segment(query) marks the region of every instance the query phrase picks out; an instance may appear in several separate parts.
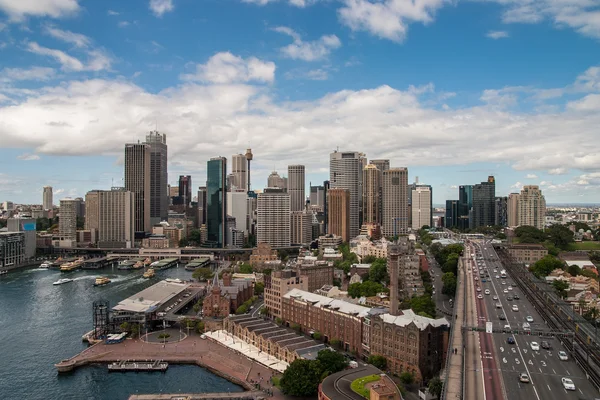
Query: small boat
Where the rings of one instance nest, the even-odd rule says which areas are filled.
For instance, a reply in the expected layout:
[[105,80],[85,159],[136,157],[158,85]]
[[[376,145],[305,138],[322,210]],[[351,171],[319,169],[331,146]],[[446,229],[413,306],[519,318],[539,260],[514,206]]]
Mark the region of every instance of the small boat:
[[119,262],[117,269],[122,270],[131,270],[135,264],[135,262],[131,260],[126,260]]
[[145,266],[144,265],[143,261],[137,261],[132,267],[132,269],[141,269]]
[[6,270],[0,270],[0,276],[8,274],[8,271]]
[[105,285],[111,282],[111,280],[107,277],[97,277],[95,281],[94,286],[100,286]]
[[145,272],[144,271],[143,278],[149,279],[155,276],[155,272],[154,269],[150,268]]
[[67,278],[62,278],[52,284],[54,285],[59,285],[71,282],[74,280],[72,279]]
[[49,261],[45,261],[37,268],[42,269],[48,269],[51,267],[52,263]]

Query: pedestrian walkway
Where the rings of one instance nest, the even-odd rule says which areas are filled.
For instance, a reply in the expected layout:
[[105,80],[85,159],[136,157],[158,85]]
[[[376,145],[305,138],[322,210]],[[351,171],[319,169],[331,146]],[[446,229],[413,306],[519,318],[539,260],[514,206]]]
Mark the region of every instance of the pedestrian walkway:
[[443,378],[445,387],[444,389],[445,395],[444,399],[462,399],[463,373],[463,354],[464,350],[463,343],[463,336],[461,331],[465,321],[465,313],[466,309],[464,292],[465,288],[464,276],[464,271],[466,264],[463,257],[461,258],[458,266],[457,287],[454,308],[455,313],[454,320],[452,324],[451,345],[446,366],[445,375]]

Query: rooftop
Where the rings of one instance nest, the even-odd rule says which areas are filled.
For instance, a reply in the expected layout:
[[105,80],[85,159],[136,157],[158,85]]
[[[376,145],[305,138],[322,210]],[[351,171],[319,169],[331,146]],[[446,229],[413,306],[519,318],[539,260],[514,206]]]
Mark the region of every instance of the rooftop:
[[420,330],[424,330],[429,326],[436,327],[445,326],[449,327],[449,322],[444,318],[434,319],[417,315],[410,309],[402,310],[402,315],[394,316],[388,313],[384,314],[380,316],[384,322],[404,327],[412,323],[414,323]]
[[282,298],[292,298],[309,303],[316,307],[320,307],[334,309],[342,313],[363,317],[367,315],[370,310],[370,308],[350,303],[342,300],[334,299],[298,289],[293,289],[285,294]]
[[118,303],[113,309],[117,311],[128,311],[140,313],[152,311],[175,296],[176,296],[185,290],[190,286],[189,284],[161,281]]

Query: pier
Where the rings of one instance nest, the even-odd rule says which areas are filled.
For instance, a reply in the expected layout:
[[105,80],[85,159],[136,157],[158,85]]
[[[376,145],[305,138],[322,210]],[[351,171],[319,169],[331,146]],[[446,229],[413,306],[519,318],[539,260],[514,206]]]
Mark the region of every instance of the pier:
[[230,393],[216,393],[194,394],[151,394],[131,395],[128,400],[219,400],[223,399],[234,400],[259,400],[267,398],[264,393],[259,391],[252,391],[254,392]]
[[151,264],[151,267],[156,270],[161,270],[169,268],[176,266],[179,261],[178,258],[166,258],[155,263]]
[[98,269],[113,265],[118,260],[113,257],[97,257],[89,259],[83,261],[81,268],[85,270],[92,269]]
[[185,267],[185,269],[189,271],[193,271],[198,268],[207,267],[209,267],[211,263],[212,262],[210,256],[205,256],[207,257],[200,257],[189,262]]
[[168,368],[169,363],[159,360],[154,361],[122,361],[109,364],[108,367],[109,372],[132,372],[130,371],[139,372],[165,372]]

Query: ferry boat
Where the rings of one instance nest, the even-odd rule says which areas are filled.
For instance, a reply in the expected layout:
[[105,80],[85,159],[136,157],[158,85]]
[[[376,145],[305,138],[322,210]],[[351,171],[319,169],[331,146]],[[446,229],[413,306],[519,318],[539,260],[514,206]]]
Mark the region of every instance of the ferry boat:
[[144,271],[143,278],[149,279],[155,276],[155,272],[154,269],[150,268],[145,272]]
[[49,269],[53,263],[47,260],[46,260],[37,268],[42,269]]
[[65,278],[61,279],[59,279],[59,280],[53,283],[53,285],[59,285],[71,282],[73,281],[73,279]]
[[84,260],[80,258],[81,259],[76,260],[72,262],[61,265],[60,270],[62,272],[68,272],[73,271],[80,268],[83,264]]
[[144,268],[144,264],[143,261],[139,260],[141,261],[134,262],[136,263],[132,266],[132,269],[140,269]]
[[117,268],[117,269],[122,270],[131,270],[135,264],[135,262],[131,260],[124,260],[120,262]]
[[95,281],[94,286],[100,286],[105,285],[111,282],[111,280],[107,277],[97,277]]

